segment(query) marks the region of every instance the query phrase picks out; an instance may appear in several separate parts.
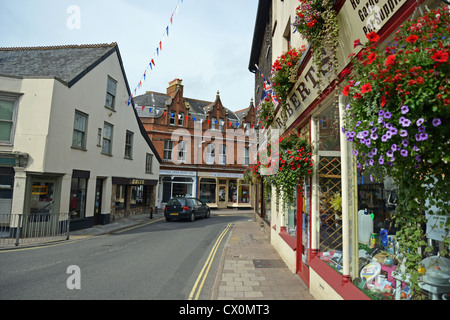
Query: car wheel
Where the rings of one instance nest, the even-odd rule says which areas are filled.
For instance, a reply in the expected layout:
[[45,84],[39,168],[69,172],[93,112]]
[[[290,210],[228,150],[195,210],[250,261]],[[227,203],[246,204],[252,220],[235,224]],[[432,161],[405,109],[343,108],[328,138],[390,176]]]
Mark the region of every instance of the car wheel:
[[169,222],[173,220],[171,219],[167,217],[165,218],[167,222]]
[[192,222],[196,221],[195,220],[195,214],[193,213],[191,213],[190,220]]
[[210,217],[210,210],[207,210],[206,215],[205,217],[208,218]]

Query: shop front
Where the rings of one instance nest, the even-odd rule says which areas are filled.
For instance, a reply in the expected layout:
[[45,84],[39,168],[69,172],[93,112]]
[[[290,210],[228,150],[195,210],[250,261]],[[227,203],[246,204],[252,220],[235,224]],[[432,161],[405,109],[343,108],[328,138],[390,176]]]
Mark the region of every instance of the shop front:
[[194,197],[196,196],[196,192],[197,180],[198,173],[193,171],[161,170],[160,173],[160,181],[158,205],[159,208],[164,208],[165,204],[167,204],[170,199],[177,197],[183,197],[187,196]]

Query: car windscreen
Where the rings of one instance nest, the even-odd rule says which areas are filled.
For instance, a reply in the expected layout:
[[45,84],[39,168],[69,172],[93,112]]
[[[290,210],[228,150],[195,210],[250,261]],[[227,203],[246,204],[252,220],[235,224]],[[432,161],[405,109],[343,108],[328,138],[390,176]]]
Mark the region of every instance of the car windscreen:
[[169,201],[167,205],[170,206],[185,206],[186,204],[186,199],[173,199],[169,200]]

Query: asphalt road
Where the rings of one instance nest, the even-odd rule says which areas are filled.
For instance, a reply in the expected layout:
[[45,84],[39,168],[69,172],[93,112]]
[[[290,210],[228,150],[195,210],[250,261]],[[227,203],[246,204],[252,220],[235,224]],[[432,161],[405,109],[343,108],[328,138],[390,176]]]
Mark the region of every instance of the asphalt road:
[[16,251],[0,251],[0,300],[37,300],[41,299],[54,300],[187,300],[195,294],[199,300],[209,300],[221,254],[230,232],[226,231],[227,227],[239,221],[248,220],[249,215],[212,215],[210,219],[200,219],[193,222],[176,221],[172,222],[161,221],[148,225],[102,236],[60,243],[56,245]]

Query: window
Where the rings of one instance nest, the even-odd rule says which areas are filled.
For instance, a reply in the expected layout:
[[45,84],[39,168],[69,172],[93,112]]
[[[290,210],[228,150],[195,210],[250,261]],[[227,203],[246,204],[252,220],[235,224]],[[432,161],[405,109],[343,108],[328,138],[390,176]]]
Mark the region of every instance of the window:
[[199,197],[202,202],[209,203],[216,203],[216,180],[214,179],[202,178],[200,184],[200,197]]
[[125,152],[125,158],[132,159],[133,153],[133,145],[134,133],[129,131],[126,132]]
[[153,159],[153,155],[148,153],[146,155],[146,163],[145,172],[148,173],[153,173],[152,170]]
[[211,128],[212,130],[216,130],[217,119],[214,117],[211,119]]
[[5,99],[0,99],[0,142],[7,143],[12,143],[13,139],[13,132],[15,121],[16,109],[16,101],[12,99],[7,98]]
[[249,147],[244,147],[243,161],[243,165],[245,166],[249,166],[250,163],[249,158]]
[[171,112],[170,115],[170,125],[175,125],[176,120],[175,117],[176,119],[176,114],[175,112]]
[[244,125],[244,129],[247,135],[248,133],[249,135],[250,127],[251,129],[251,124],[249,123],[245,123]]
[[74,127],[73,132],[72,147],[75,148],[79,149],[86,150],[86,146],[87,126],[88,116],[85,114],[78,111],[75,111]]
[[250,203],[250,185],[246,184],[245,184],[243,180],[240,180],[240,182],[238,190],[238,202],[241,203]]
[[98,128],[97,142],[97,146],[100,147],[101,147],[102,143],[102,129],[100,128]]
[[106,101],[105,106],[110,109],[115,109],[115,101],[117,86],[117,82],[113,79],[110,77],[109,76],[107,82],[107,86]]
[[219,150],[219,164],[224,165],[226,164],[226,145],[220,145]]
[[209,164],[214,164],[215,160],[215,144],[208,144],[206,150],[206,163]]
[[223,131],[224,121],[224,119],[219,119],[219,131]]
[[163,160],[166,161],[172,161],[172,152],[174,145],[174,141],[170,140],[166,140],[164,143],[164,156]]
[[178,126],[183,126],[184,124],[184,113],[179,113],[178,116]]
[[113,125],[110,124],[106,122],[104,124],[103,134],[102,153],[110,155],[112,154],[112,149],[113,129]]
[[185,162],[187,161],[187,141],[180,141],[178,144],[178,161]]

